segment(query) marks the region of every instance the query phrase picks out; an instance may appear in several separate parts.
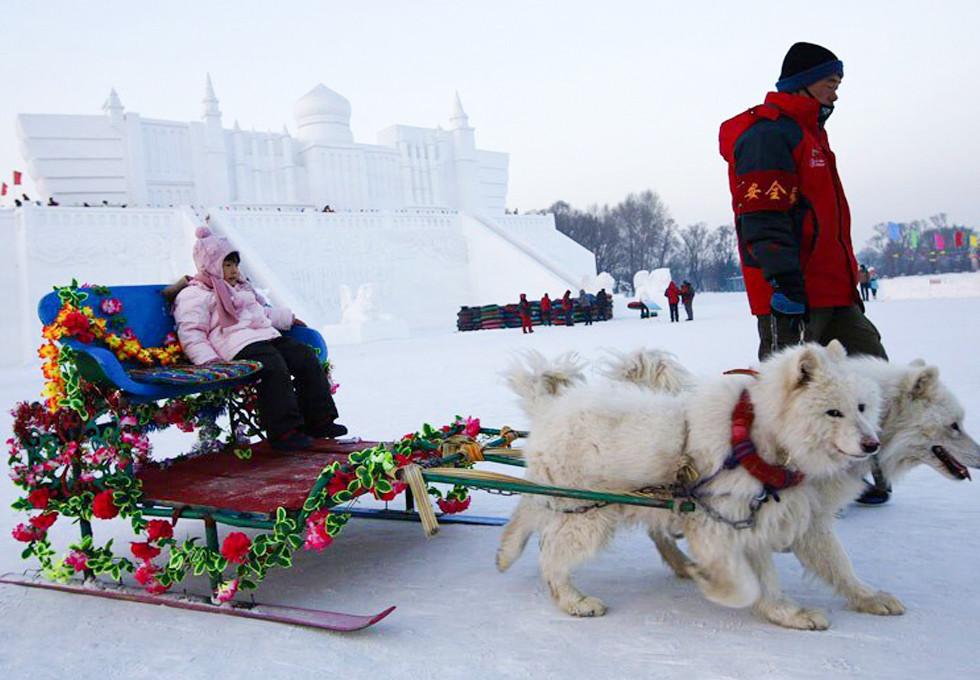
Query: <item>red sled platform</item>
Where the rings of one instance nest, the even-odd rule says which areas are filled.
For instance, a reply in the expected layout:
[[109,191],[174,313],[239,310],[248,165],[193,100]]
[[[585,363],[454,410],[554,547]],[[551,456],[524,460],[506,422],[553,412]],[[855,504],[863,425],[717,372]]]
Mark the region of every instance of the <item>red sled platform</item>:
[[333,462],[345,462],[350,453],[375,446],[376,442],[353,439],[341,440],[317,440],[312,449],[297,451],[281,451],[273,448],[265,441],[252,445],[252,457],[243,461],[230,452],[186,458],[145,467],[137,473],[146,502],[163,505],[219,508],[226,511],[273,515],[280,506],[289,511],[297,511],[301,509],[322,469]]

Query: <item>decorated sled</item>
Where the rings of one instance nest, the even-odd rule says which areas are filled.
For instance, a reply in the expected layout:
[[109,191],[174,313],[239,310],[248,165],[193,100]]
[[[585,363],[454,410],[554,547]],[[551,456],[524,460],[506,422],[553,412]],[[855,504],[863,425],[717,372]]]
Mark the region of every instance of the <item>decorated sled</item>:
[[[272,567],[291,567],[295,550],[325,550],[352,517],[421,521],[427,535],[436,534],[439,521],[500,524],[499,518],[454,517],[469,507],[468,488],[578,498],[593,506],[615,502],[690,511],[693,505],[661,490],[620,494],[534,485],[518,477],[472,468],[481,461],[523,467],[520,449],[511,444],[528,433],[481,427],[478,419],[458,417],[440,429],[428,425],[395,441],[321,440],[305,451],[280,451],[261,440],[256,418],[254,387],[261,365],[256,362],[228,362],[192,367],[182,355],[162,286],[80,287],[74,283],[45,296],[38,305],[45,341],[39,350],[45,378],[44,402],[17,404],[9,457],[10,476],[25,493],[12,507],[32,515],[13,530],[13,538],[26,544],[21,557],[37,559],[46,580],[3,577],[0,581],[114,598],[345,631],[373,625],[395,608],[364,616],[235,601],[238,591],[255,590]],[[192,451],[175,458],[152,460],[148,434],[168,426],[199,434]],[[92,525],[117,517],[128,519],[137,538],[117,553],[110,540],[99,544]],[[50,542],[47,530],[60,518],[78,523],[81,538],[59,556]],[[208,575],[212,596],[174,595],[175,586],[190,575]],[[309,328],[294,328],[289,333],[314,348],[329,375],[327,347],[319,333]],[[386,503],[403,494],[405,510],[353,508],[358,498],[368,495]],[[204,538],[175,539],[174,525],[191,520],[203,521]],[[218,524],[257,531],[250,535],[233,529],[220,538]],[[121,584],[124,574],[131,574],[145,592]],[[427,496],[434,495],[442,516],[438,518]],[[95,580],[96,575],[108,575],[113,582]],[[447,493],[432,484],[453,485]]]

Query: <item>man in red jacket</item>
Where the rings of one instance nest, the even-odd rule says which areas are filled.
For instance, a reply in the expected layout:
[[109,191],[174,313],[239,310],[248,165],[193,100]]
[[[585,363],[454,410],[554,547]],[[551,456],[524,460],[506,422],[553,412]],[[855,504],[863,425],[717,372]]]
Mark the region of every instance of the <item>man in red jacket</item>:
[[681,295],[681,293],[675,282],[672,279],[664,293],[665,297],[667,297],[671,322],[679,322],[679,314],[678,305]]
[[[786,54],[775,92],[770,92],[763,103],[721,124],[720,151],[727,162],[742,270],[752,313],[757,316],[760,360],[780,348],[804,341],[828,342],[837,338],[851,354],[865,354],[888,359],[878,331],[866,317],[857,291],[858,269],[851,241],[849,208],[824,126],[838,98],[837,89],[843,77],[843,64],[829,49],[803,42],[794,44]],[[887,486],[875,475],[881,503],[887,500]]]

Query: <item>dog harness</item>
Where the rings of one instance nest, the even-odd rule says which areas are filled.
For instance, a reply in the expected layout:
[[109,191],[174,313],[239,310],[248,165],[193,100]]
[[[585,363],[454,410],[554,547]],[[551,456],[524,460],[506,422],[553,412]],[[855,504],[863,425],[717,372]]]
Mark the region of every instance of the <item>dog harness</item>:
[[803,473],[778,465],[773,465],[765,461],[759,454],[750,436],[751,426],[754,421],[754,410],[748,391],[743,390],[732,414],[731,437],[732,450],[722,467],[730,470],[740,466],[762,483],[766,492],[778,501],[778,491],[797,485],[804,479]]

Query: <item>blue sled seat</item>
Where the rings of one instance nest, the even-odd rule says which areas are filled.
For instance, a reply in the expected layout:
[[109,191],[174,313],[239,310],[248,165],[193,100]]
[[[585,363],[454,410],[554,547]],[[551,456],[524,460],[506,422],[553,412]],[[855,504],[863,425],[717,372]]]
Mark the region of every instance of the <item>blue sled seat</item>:
[[[122,391],[133,402],[140,403],[229,388],[254,381],[261,366],[260,362],[250,361],[221,362],[200,366],[187,364],[147,368],[130,361],[120,362],[112,351],[100,343],[85,344],[74,338],[65,338],[60,341],[76,351],[76,362],[81,376],[90,382],[114,387]],[[175,332],[174,319],[162,294],[164,285],[141,285],[137,286],[113,286],[110,295],[122,302],[126,327],[131,329],[144,347],[163,346],[167,334]],[[284,333],[312,347],[321,363],[327,361],[328,351],[324,339],[316,330],[306,327],[296,327]],[[63,304],[54,291],[39,301],[38,312],[41,322],[46,325],[54,321]],[[99,305],[104,298],[90,288],[79,288],[89,296],[82,304],[93,309],[97,317],[112,319],[101,312]]]

